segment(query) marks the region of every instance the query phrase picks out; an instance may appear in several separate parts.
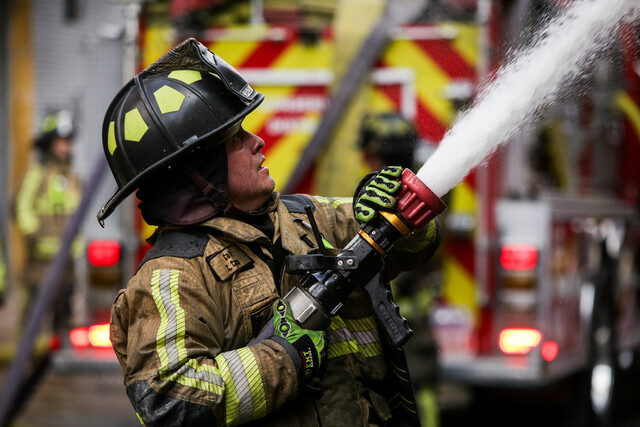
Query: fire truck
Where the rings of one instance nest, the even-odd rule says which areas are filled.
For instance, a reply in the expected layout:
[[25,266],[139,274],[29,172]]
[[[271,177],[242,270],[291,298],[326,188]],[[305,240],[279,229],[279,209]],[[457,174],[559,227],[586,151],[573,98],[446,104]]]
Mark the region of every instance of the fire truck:
[[[440,270],[431,284],[436,297],[430,305],[429,320],[439,348],[440,379],[474,390],[541,390],[561,382],[577,388],[568,393],[578,406],[587,404],[590,415],[605,421],[610,414],[623,371],[635,372],[640,333],[637,205],[640,188],[640,173],[635,163],[640,157],[640,125],[637,28],[625,26],[612,53],[605,53],[579,81],[566,83],[569,96],[541,111],[536,131],[517,137],[445,196],[449,209],[441,218],[446,233],[439,255]],[[339,153],[349,165],[337,179],[343,181],[342,194],[326,194],[318,184],[326,166],[320,158],[306,158],[308,146],[340,88],[341,73],[336,60],[343,40],[329,20],[301,26],[299,10],[294,7],[277,13],[257,6],[264,2],[237,2],[251,6],[251,13],[214,24],[198,18],[213,2],[190,2],[197,8],[187,12],[178,6],[190,3],[177,1],[145,3],[140,12],[138,45],[120,43],[116,51],[109,40],[121,40],[122,33],[105,27],[97,55],[136,49],[141,70],[176,44],[189,21],[198,39],[236,68],[265,98],[264,104],[244,121],[245,128],[266,140],[264,152],[279,190],[347,196],[367,171],[355,148],[356,125],[351,126],[352,141],[344,141]],[[432,152],[453,122],[459,110],[468,106],[481,83],[492,76],[515,35],[536,25],[541,4],[548,8],[563,8],[561,1],[434,0],[421,18],[394,28],[366,75],[360,76],[367,91],[353,96],[367,98],[360,112],[398,111],[415,121],[422,141],[420,153]],[[84,318],[87,324],[105,324],[111,297],[126,281],[146,248],[144,239],[152,231],[138,218],[133,200],[115,218],[119,235],[90,226],[85,229],[89,245]],[[105,326],[75,330],[77,347],[91,348],[91,332]],[[289,185],[302,163],[304,167],[302,178]],[[327,13],[336,13],[337,2],[326,2]],[[105,67],[123,66],[121,60]]]
[[[482,167],[474,171],[445,197],[450,209],[441,217],[447,234],[440,252],[441,268],[429,321],[439,347],[440,379],[477,390],[546,390],[549,385],[567,383],[576,408],[586,404],[585,418],[608,419],[625,370],[634,371],[640,336],[637,205],[640,176],[636,164],[640,150],[640,125],[637,28],[623,27],[612,53],[604,54],[578,82],[567,82],[568,97],[542,111],[535,131],[516,138]],[[561,10],[563,2],[501,2],[497,1],[435,1],[434,16],[398,27],[367,74],[369,88],[367,112],[398,111],[413,119],[419,129],[424,153],[435,148],[460,109],[467,106],[480,86],[500,65],[509,41],[540,18],[540,5]],[[272,23],[257,26],[219,25],[199,29],[200,40],[239,70],[266,99],[264,105],[244,122],[245,127],[265,139],[265,153],[279,190],[318,191],[316,176],[321,173],[322,162],[312,160],[296,187],[287,186],[308,145],[335,95],[337,36],[330,25],[312,28]],[[174,45],[172,23],[157,13],[148,16],[143,31],[142,56],[147,64]],[[345,173],[345,187],[356,183]],[[342,153],[349,156],[348,140]],[[361,163],[357,175],[365,170]]]

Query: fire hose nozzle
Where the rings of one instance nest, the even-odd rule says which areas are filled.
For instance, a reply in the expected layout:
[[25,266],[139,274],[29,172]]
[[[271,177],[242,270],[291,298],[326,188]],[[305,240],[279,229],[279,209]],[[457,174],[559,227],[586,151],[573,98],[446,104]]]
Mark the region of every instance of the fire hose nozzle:
[[411,227],[418,229],[424,226],[438,215],[445,211],[447,207],[443,201],[432,191],[409,169],[404,169],[402,175],[401,180],[403,187],[400,193],[397,197],[397,212]]

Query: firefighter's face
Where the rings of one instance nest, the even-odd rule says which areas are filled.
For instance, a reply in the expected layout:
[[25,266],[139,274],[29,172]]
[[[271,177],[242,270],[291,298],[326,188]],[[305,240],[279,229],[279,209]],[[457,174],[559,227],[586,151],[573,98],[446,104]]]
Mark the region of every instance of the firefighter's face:
[[63,162],[68,162],[71,160],[72,152],[72,140],[69,138],[56,137],[53,141],[51,147],[51,152],[56,159]]
[[235,136],[226,142],[226,146],[228,166],[228,193],[229,201],[237,208],[244,211],[257,210],[265,204],[275,187],[275,182],[269,174],[269,169],[263,166],[266,157],[260,152],[265,144],[261,138],[241,128]]

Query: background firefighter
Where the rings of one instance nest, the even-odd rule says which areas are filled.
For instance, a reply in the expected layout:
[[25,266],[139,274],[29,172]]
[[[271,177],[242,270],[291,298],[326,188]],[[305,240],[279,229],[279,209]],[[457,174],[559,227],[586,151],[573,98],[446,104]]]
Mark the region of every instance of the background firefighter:
[[[44,122],[42,131],[33,144],[37,152],[28,167],[16,200],[16,218],[19,229],[26,242],[27,248],[27,258],[22,276],[24,287],[24,299],[21,319],[24,326],[32,302],[51,262],[59,251],[62,236],[69,220],[78,207],[81,198],[82,184],[71,165],[73,137],[73,126],[71,113],[65,109],[47,117]],[[71,297],[74,279],[74,267],[72,259],[65,271],[59,299],[53,314],[53,327],[63,326],[68,321],[71,314]],[[74,243],[72,258],[77,258],[83,254],[82,240],[79,236]]]
[[[382,206],[393,211],[401,168],[387,168],[360,186],[354,210],[351,199],[329,198],[300,195],[278,195],[261,151],[264,141],[240,127],[243,119],[260,104],[264,96],[251,88],[237,72],[195,40],[190,38],[139,74],[118,93],[107,112],[103,128],[104,150],[119,188],[97,216],[101,223],[125,197],[137,189],[144,220],[160,226],[151,239],[154,245],[125,289],[117,296],[112,310],[111,339],[123,370],[128,395],[140,418],[148,425],[239,424],[261,418],[260,425],[338,425],[347,421],[353,425],[389,425],[416,424],[410,395],[405,405],[390,401],[398,395],[390,386],[393,375],[368,297],[361,288],[354,292],[326,331],[309,331],[297,326],[285,302],[280,300],[301,278],[284,268],[286,256],[318,253],[321,244],[328,248],[341,248],[360,230],[353,211],[365,222]],[[434,252],[441,235],[436,221],[400,242],[386,259],[385,272],[389,277],[425,262]],[[268,321],[274,321],[275,335],[253,346],[247,344]],[[305,208],[310,208],[321,235],[321,242],[315,240]]]

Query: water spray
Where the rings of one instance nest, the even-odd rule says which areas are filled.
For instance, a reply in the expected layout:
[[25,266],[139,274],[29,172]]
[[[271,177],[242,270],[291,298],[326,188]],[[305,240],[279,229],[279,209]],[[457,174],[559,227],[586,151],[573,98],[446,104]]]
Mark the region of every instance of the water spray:
[[575,0],[563,13],[549,24],[536,38],[532,46],[514,54],[512,59],[498,71],[495,79],[481,90],[472,107],[461,114],[446,134],[433,154],[418,171],[417,176],[440,198],[463,179],[471,169],[483,163],[487,157],[517,133],[529,131],[535,123],[537,111],[542,107],[555,101],[562,85],[584,74],[590,62],[614,40],[615,30],[627,15],[636,14],[639,6],[637,0]]
[[[447,133],[434,153],[416,174],[408,170],[403,170],[402,181],[403,188],[398,198],[397,213],[382,212],[364,226],[336,258],[336,267],[320,272],[307,272],[303,277],[300,285],[284,296],[291,306],[294,317],[301,326],[308,329],[327,329],[332,316],[338,314],[349,294],[358,286],[362,286],[370,294],[373,309],[388,340],[393,346],[401,346],[413,333],[392,300],[390,292],[376,280],[383,257],[391,250],[396,241],[423,227],[447,208],[440,198],[465,177],[470,170],[479,165],[495,150],[517,132],[525,131],[534,125],[537,110],[545,104],[554,101],[562,84],[579,76],[598,52],[609,44],[613,30],[627,14],[638,7],[636,0],[577,0],[546,28],[532,46],[518,54],[499,71],[494,81],[484,88],[473,107],[461,116]],[[253,342],[266,338],[273,332],[273,325],[269,325]]]

